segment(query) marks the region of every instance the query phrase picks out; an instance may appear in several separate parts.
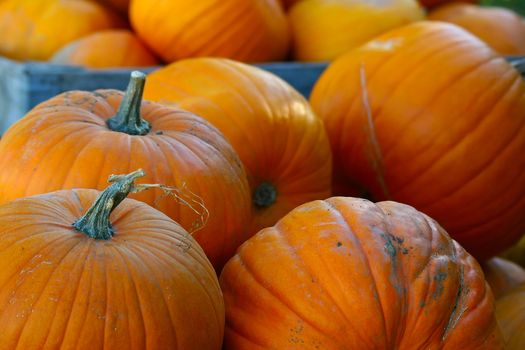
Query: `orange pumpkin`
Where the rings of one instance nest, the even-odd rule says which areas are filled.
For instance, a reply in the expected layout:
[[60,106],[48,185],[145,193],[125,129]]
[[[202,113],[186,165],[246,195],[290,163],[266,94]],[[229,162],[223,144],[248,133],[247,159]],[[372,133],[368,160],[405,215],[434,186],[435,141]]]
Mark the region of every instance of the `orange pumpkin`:
[[453,23],[462,27],[481,39],[498,52],[505,55],[525,55],[525,20],[512,10],[504,8],[492,7],[484,7],[475,5],[458,3],[453,3],[437,8],[429,13],[428,19]]
[[73,65],[78,65],[93,68],[132,67],[140,67],[153,66],[160,63],[149,50],[131,31],[125,30],[109,30],[97,32],[74,41],[64,47],[56,53],[51,59],[53,63]]
[[144,93],[146,99],[174,105],[203,117],[219,128],[232,144],[246,168],[252,193],[253,223],[248,231],[253,234],[265,227],[270,226],[296,206],[315,199],[329,198],[331,191],[331,150],[322,121],[314,114],[306,100],[296,91],[281,79],[270,73],[255,67],[226,59],[198,58],[180,61],[151,73]]
[[300,349],[473,349],[503,349],[493,311],[493,298],[477,262],[433,220],[409,206],[393,202],[372,203],[363,199],[336,197],[323,201],[315,201],[300,206],[289,213],[273,227],[262,230],[243,244],[232,259],[224,267],[220,280],[225,299],[226,311],[225,345],[227,349],[291,349],[299,345]]
[[506,350],[523,350],[525,347],[525,282],[512,290],[496,302],[496,313],[498,324],[500,325],[506,345]]
[[209,56],[225,57],[250,62],[258,62],[284,59],[288,51],[289,41],[288,24],[282,8],[277,0],[200,0],[196,1],[178,0],[135,0],[131,3],[130,16],[133,27],[140,37],[161,57],[167,62],[172,62],[186,57]]
[[81,189],[60,191],[14,201],[0,207],[0,321],[2,325],[0,340],[3,349],[54,349],[63,348],[88,349],[220,349],[224,330],[224,306],[220,289],[214,270],[197,243],[182,227],[160,212],[143,203],[125,198],[133,186],[134,179],[144,173],[137,172],[114,178],[114,183],[103,192]]
[[72,91],[57,96],[37,106],[7,131],[0,142],[0,204],[21,197],[62,189],[79,188],[103,189],[106,177],[114,173],[125,173],[132,169],[143,168],[147,174],[145,181],[173,186],[180,189],[180,202],[191,203],[194,209],[165,196],[161,189],[133,195],[133,197],[154,206],[178,222],[188,231],[192,231],[192,225],[202,218],[206,211],[194,203],[201,200],[210,216],[205,226],[193,234],[218,271],[227,259],[232,256],[238,246],[247,238],[245,230],[250,218],[250,195],[245,173],[237,155],[219,131],[204,120],[188,112],[141,100],[144,83],[144,74],[134,72],[125,96],[121,91],[109,90],[100,90],[93,92]]
[[59,49],[66,44],[85,35],[101,30],[124,27],[124,23],[117,15],[106,8],[94,2],[85,0],[33,0],[29,1],[11,0],[0,1],[0,33],[2,33],[2,40],[0,40],[0,55],[19,60],[47,60]]
[[293,36],[293,51],[295,59],[302,61],[325,61],[332,60],[338,56],[364,43],[378,35],[390,29],[404,25],[417,20],[423,19],[424,15],[423,11],[416,0],[398,0],[374,2],[363,0],[304,0],[297,3],[289,12],[289,19]]
[[518,71],[479,40],[459,27],[445,23],[426,21],[397,29],[377,38],[337,60],[325,71],[312,90],[311,102],[315,111],[324,119],[334,154],[334,181],[346,184],[358,183],[371,192],[375,199],[390,199],[411,205],[434,218],[473,255],[483,260],[497,254],[513,244],[525,231],[525,116],[525,84]]
[[525,283],[525,270],[520,266],[510,261],[496,257],[482,263],[482,266],[486,279],[491,288],[496,299],[503,295],[514,287],[522,283]]

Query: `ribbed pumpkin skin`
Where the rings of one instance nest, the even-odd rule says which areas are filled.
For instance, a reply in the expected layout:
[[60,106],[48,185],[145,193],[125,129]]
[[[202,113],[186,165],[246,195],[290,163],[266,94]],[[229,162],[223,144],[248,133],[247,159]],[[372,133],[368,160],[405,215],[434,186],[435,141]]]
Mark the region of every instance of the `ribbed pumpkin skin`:
[[235,256],[225,265],[220,280],[226,303],[226,322],[225,343],[227,349],[291,349],[300,344],[300,349],[456,349],[503,349],[495,320],[492,295],[487,287],[480,266],[436,222],[411,207],[393,202],[372,203],[366,200],[347,197],[335,197],[327,200],[310,202],[293,210],[274,226],[261,231],[242,245]]
[[525,269],[518,265],[508,260],[497,257],[495,257],[481,264],[485,275],[485,278],[490,286],[495,297],[497,299],[513,288],[522,283],[525,283]]
[[506,343],[506,350],[521,350],[525,348],[525,282],[515,288],[497,301],[496,304],[496,316]]
[[285,59],[288,49],[289,41],[288,24],[282,8],[277,0],[200,0],[196,1],[180,0],[135,0],[131,3],[130,12],[130,17],[133,27],[139,36],[161,57],[168,63],[184,58],[205,56],[224,57],[249,62],[259,62]]
[[110,10],[94,2],[82,0],[33,0],[29,1],[11,0],[0,1],[0,32],[2,36],[0,43],[0,55],[19,60],[47,60],[59,49],[66,44],[85,35],[101,30],[124,27],[124,23],[117,15]]
[[416,0],[390,0],[386,1],[350,0],[302,0],[291,8],[288,15],[293,35],[293,54],[296,60],[305,61],[328,61],[357,47],[377,36],[391,29],[405,25],[414,21],[423,19],[424,13]]
[[[188,195],[188,190],[201,197],[210,215],[206,226],[193,234],[218,270],[245,239],[246,227],[250,219],[250,195],[245,173],[237,155],[219,131],[204,120],[188,112],[171,109],[155,103],[143,102],[141,112],[144,118],[151,123],[152,128],[148,135],[135,136],[109,130],[105,121],[114,115],[122,99],[122,93],[114,90],[100,90],[94,93],[82,92],[70,92],[59,95],[37,106],[7,131],[0,142],[0,203],[25,196],[72,188],[105,188],[109,175],[126,173],[140,167],[147,173],[143,183],[155,183],[177,187]],[[172,197],[165,198],[160,190],[150,190],[130,196],[156,207],[189,230],[198,219],[198,215]]]
[[317,114],[324,119],[334,154],[334,178],[341,183],[359,183],[369,190],[376,199],[390,199],[411,205],[434,218],[470,253],[481,259],[495,255],[511,245],[525,232],[525,132],[525,85],[518,71],[476,38],[456,26],[439,22],[420,22],[388,33],[335,61],[323,74],[314,88],[311,98],[312,105]]
[[484,7],[475,5],[458,3],[452,3],[435,9],[429,13],[428,19],[453,23],[462,27],[478,37],[499,53],[503,55],[525,55],[525,20],[516,13],[508,9],[492,7]]
[[92,68],[138,67],[154,66],[160,63],[150,51],[131,31],[125,30],[109,30],[95,33],[76,40],[65,46],[54,55],[51,60],[54,63],[72,65],[77,65]]
[[222,296],[214,270],[196,241],[176,223],[158,211],[143,203],[126,198],[112,213],[111,219],[115,233],[111,240],[95,240],[76,230],[70,225],[81,217],[92,204],[99,192],[92,190],[71,190],[57,192],[14,201],[0,207],[0,321],[2,325],[0,340],[3,349],[54,349],[63,348],[90,349],[221,349],[224,324],[224,307]]
[[252,205],[254,217],[249,231],[253,234],[262,228],[270,226],[295,207],[312,200],[329,198],[331,191],[331,154],[330,145],[322,122],[313,112],[307,101],[296,91],[281,79],[270,73],[254,67],[226,59],[199,58],[180,61],[149,74],[144,94],[146,99],[174,105],[203,117],[219,128],[232,144],[246,168],[251,189],[253,195],[262,183],[271,183],[277,191],[276,203],[263,208]]

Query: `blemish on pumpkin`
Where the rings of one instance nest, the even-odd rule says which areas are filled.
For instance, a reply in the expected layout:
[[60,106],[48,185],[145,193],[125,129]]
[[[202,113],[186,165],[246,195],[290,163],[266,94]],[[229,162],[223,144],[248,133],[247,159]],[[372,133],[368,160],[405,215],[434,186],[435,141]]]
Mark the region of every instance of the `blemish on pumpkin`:
[[295,327],[290,329],[291,333],[291,335],[289,339],[289,342],[295,344],[304,344],[304,340],[300,337],[300,335],[304,329],[304,322],[300,319]]
[[436,287],[432,295],[433,299],[436,300],[443,294],[444,288],[443,282],[445,281],[447,277],[447,273],[445,272],[440,271],[434,276],[434,280],[436,283]]
[[342,242],[338,241],[337,243],[337,247],[341,247],[343,245]]
[[163,131],[159,131],[161,130],[158,131],[154,134],[159,135],[163,135]]

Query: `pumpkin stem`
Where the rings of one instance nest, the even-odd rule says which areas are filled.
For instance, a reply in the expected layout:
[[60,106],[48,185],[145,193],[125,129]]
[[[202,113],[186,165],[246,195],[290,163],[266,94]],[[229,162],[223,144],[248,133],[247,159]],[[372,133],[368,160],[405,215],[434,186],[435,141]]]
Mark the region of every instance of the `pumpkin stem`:
[[255,190],[253,196],[253,202],[256,207],[261,209],[266,208],[270,206],[276,202],[277,192],[275,186],[270,183],[266,182],[262,182]]
[[111,130],[126,133],[130,135],[145,135],[151,130],[151,125],[145,120],[141,116],[140,112],[146,76],[144,73],[137,71],[133,71],[131,74],[130,80],[120,106],[115,116],[107,120],[107,125]]
[[130,192],[134,192],[134,180],[145,175],[143,169],[139,169],[127,175],[113,175],[108,178],[112,184],[103,191],[97,198],[89,210],[78,220],[73,225],[74,228],[92,238],[106,240],[110,240],[114,233],[109,219],[111,213],[127,196]]

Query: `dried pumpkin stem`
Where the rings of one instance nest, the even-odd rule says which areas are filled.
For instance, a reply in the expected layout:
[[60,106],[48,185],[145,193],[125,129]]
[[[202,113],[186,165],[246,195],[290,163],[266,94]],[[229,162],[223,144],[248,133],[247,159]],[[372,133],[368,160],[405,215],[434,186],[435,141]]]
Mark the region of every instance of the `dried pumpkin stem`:
[[113,230],[109,218],[111,213],[127,196],[131,192],[135,192],[134,183],[136,179],[145,175],[143,169],[139,169],[127,175],[113,175],[108,179],[112,184],[103,191],[97,198],[94,203],[84,216],[83,216],[73,224],[74,228],[92,238],[96,239],[109,240],[113,235]]
[[130,135],[145,135],[151,130],[151,125],[145,120],[141,116],[140,112],[146,76],[144,73],[137,71],[133,71],[123,99],[116,115],[107,120],[107,125],[111,130],[126,133]]

